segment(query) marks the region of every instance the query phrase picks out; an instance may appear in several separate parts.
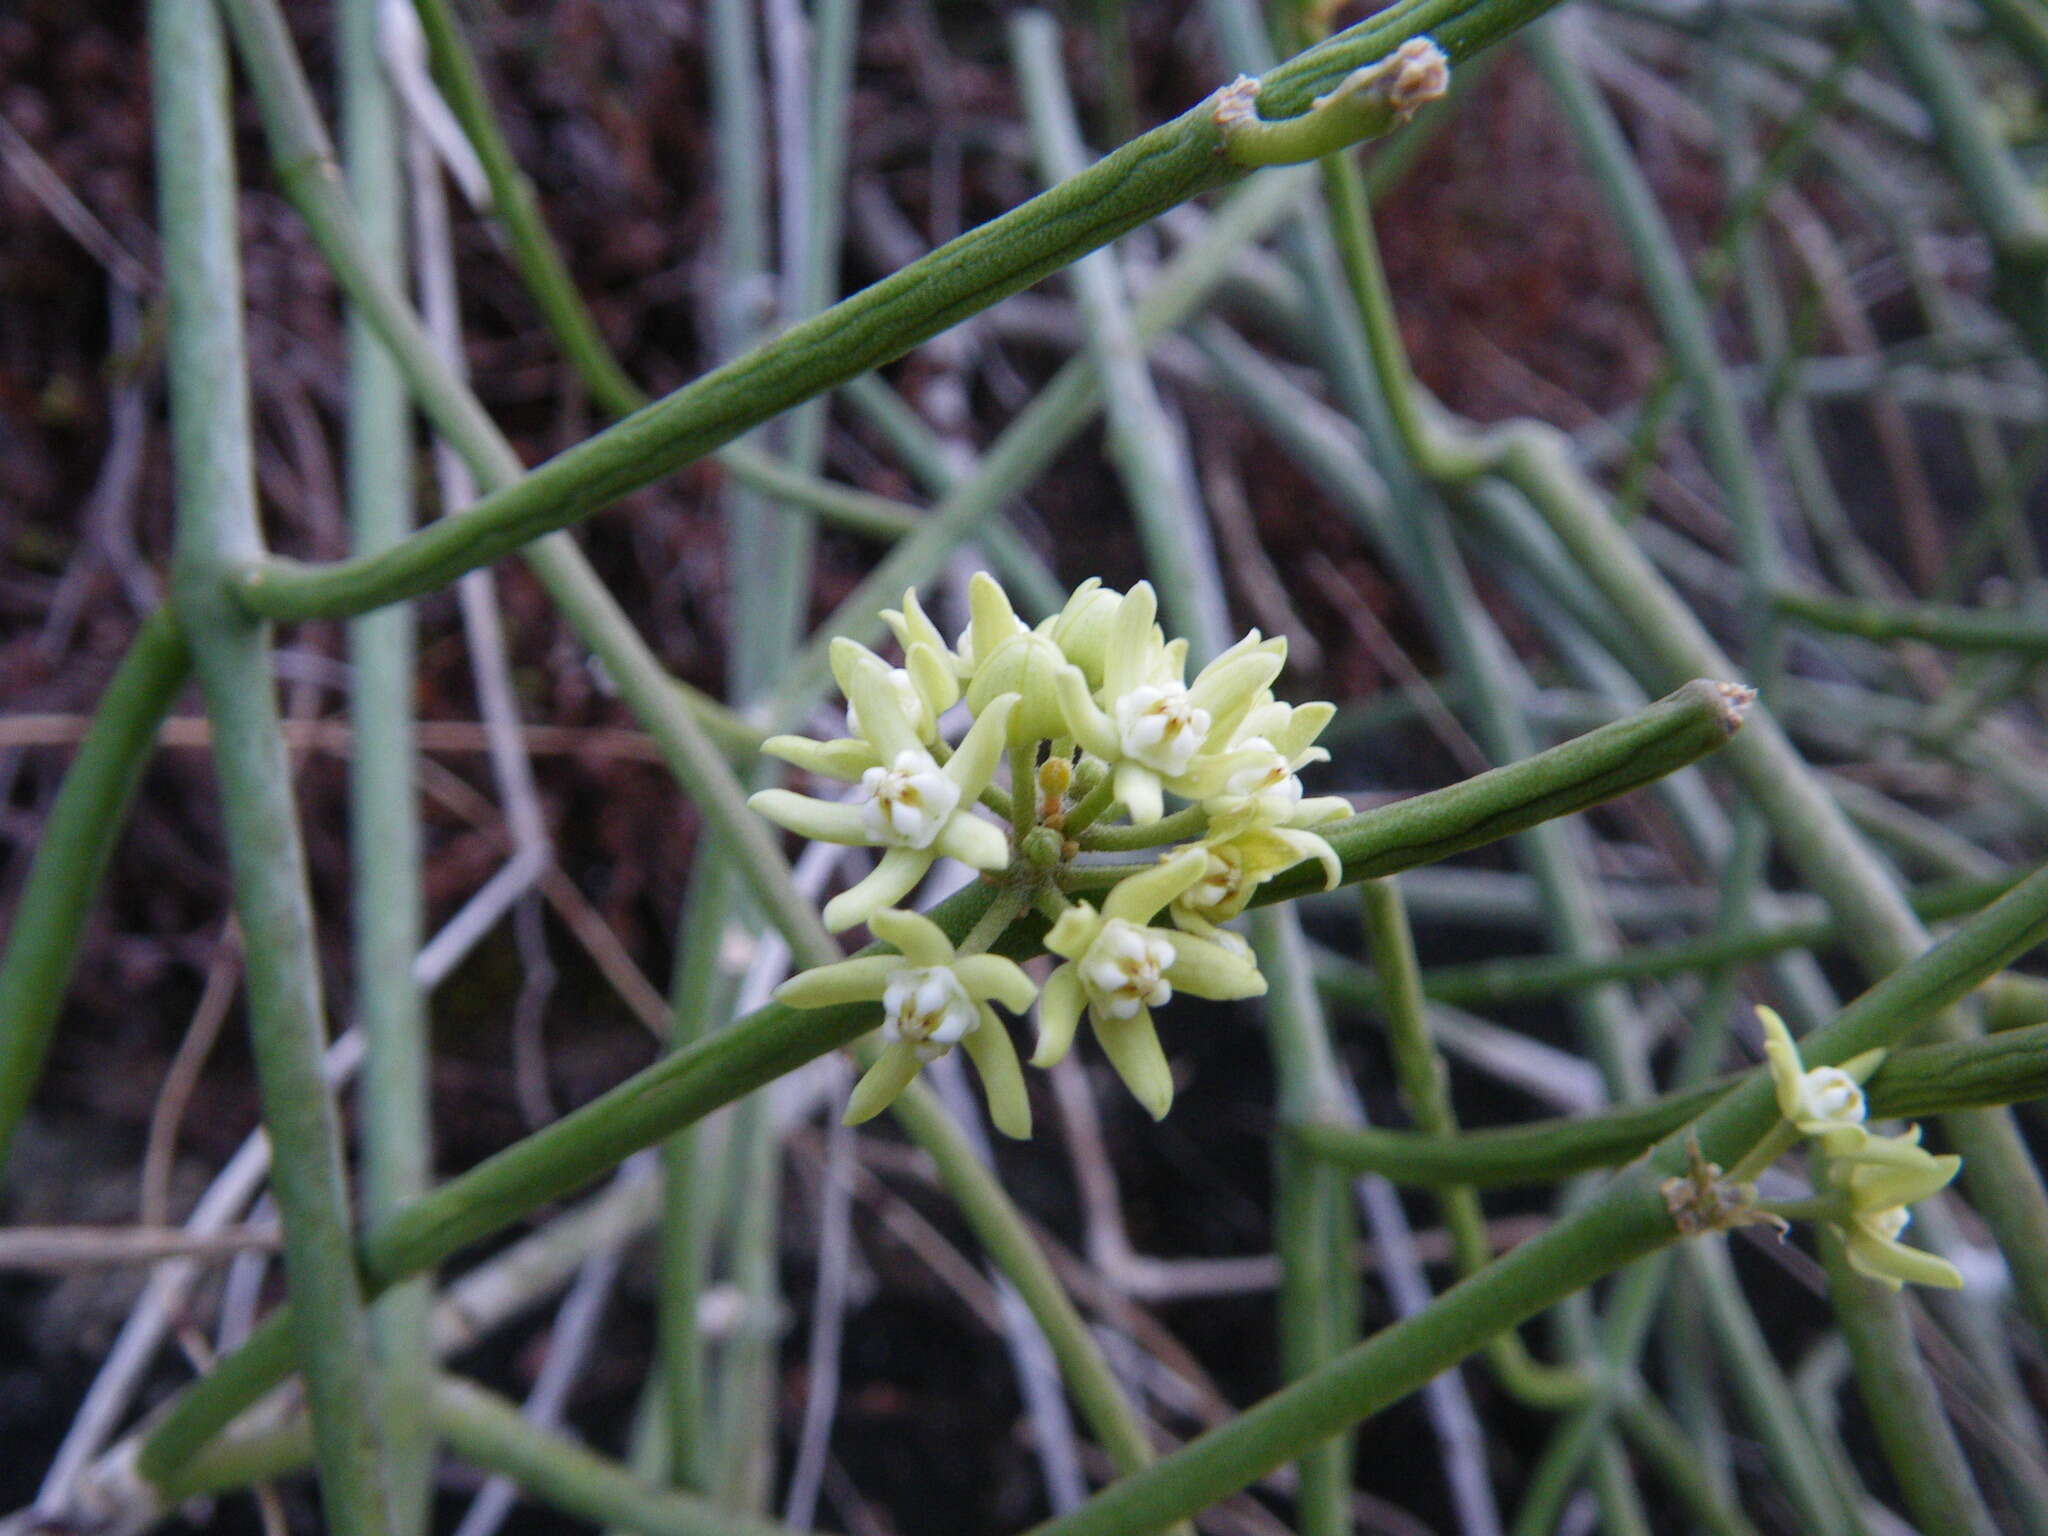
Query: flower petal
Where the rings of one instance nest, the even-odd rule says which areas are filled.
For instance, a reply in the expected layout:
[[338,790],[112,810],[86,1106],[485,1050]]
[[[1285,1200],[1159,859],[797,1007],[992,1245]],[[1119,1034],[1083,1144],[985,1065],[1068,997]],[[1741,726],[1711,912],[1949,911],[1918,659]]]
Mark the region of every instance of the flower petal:
[[923,968],[953,965],[955,954],[954,945],[941,928],[929,918],[915,912],[892,908],[872,915],[867,922],[876,937],[895,947],[912,966]]
[[1093,1030],[1107,1057],[1136,1099],[1156,1121],[1164,1117],[1172,1105],[1174,1090],[1171,1070],[1162,1050],[1149,1008],[1140,1007],[1130,1019],[1117,1020],[1108,1018],[1098,1009],[1090,1011]]
[[1003,956],[982,953],[959,957],[952,966],[955,975],[977,1001],[994,1000],[1013,1013],[1020,1015],[1028,1011],[1036,997],[1038,989],[1019,965]]
[[935,718],[941,715],[959,699],[961,690],[956,669],[947,658],[950,654],[935,646],[921,643],[910,646],[906,651],[905,667]]
[[934,851],[896,847],[888,850],[864,879],[832,899],[824,910],[823,917],[828,931],[837,933],[867,921],[871,916],[898,903],[922,878],[935,860]]
[[1148,581],[1140,581],[1125,593],[1111,622],[1105,651],[1103,695],[1112,701],[1146,682],[1145,663],[1153,648],[1152,638],[1157,608],[1156,594]]
[[1798,1113],[1800,1097],[1799,1089],[1804,1067],[1796,1045],[1781,1016],[1774,1009],[1759,1005],[1754,1012],[1764,1032],[1764,1049],[1773,1083],[1780,1115],[1788,1120]]
[[1335,889],[1341,882],[1343,870],[1341,860],[1332,846],[1324,839],[1309,832],[1284,828],[1272,830],[1272,835],[1288,849],[1297,853],[1301,859],[1314,859],[1320,863],[1325,877],[1325,890]]
[[877,750],[880,762],[891,763],[904,751],[923,751],[924,743],[913,722],[905,715],[901,698],[890,680],[890,668],[881,659],[856,642],[840,636],[830,647],[833,669],[842,690],[857,714],[863,735]]
[[758,814],[786,829],[815,841],[856,846],[867,844],[869,840],[859,810],[852,805],[821,800],[782,789],[758,791],[747,803]]
[[1032,1123],[1029,1101],[1017,1052],[1008,1032],[994,1012],[985,1003],[980,1006],[981,1021],[961,1042],[980,1076],[993,1123],[1002,1134],[1018,1141],[1030,1138]]
[[871,1119],[889,1106],[920,1073],[921,1063],[912,1045],[902,1040],[887,1045],[856,1084],[842,1118],[844,1125],[857,1125]]
[[1035,1067],[1049,1068],[1065,1057],[1073,1042],[1084,1001],[1084,992],[1077,965],[1070,961],[1054,970],[1038,998],[1038,1038],[1030,1063]]
[[762,744],[762,752],[815,774],[856,783],[867,769],[880,765],[881,759],[872,744],[863,739],[850,737],[821,742],[797,735],[776,735]]
[[1268,983],[1248,954],[1225,944],[1183,933],[1175,938],[1175,961],[1164,974],[1171,985],[1194,996],[1215,1000],[1227,1000],[1264,995]]
[[1043,941],[1048,951],[1076,961],[1093,943],[1103,924],[1103,916],[1086,901],[1076,901],[1061,913]]
[[1960,1272],[1936,1255],[1876,1235],[1859,1228],[1853,1228],[1846,1233],[1846,1256],[1853,1269],[1897,1291],[1903,1283],[1923,1284],[1948,1289],[1962,1289],[1964,1282]]
[[1069,666],[1061,669],[1055,676],[1058,706],[1067,729],[1084,750],[1106,760],[1114,760],[1120,751],[1120,741],[1113,721],[1096,703],[1089,691],[1087,680],[1078,667]]
[[933,845],[936,851],[981,870],[997,870],[1006,866],[1011,855],[1008,835],[993,824],[962,809],[954,814],[941,829]]
[[1134,825],[1146,825],[1158,821],[1163,816],[1163,797],[1160,777],[1151,769],[1137,762],[1127,760],[1117,763],[1114,772],[1116,798],[1124,804]]
[[1000,584],[986,571],[975,572],[969,583],[969,592],[971,649],[976,668],[986,663],[1001,643],[1025,628]]
[[1006,693],[993,698],[985,705],[942,771],[960,788],[962,802],[972,802],[991,783],[1006,746],[1006,731],[1009,718],[1019,701],[1019,695]]
[[861,956],[801,972],[782,983],[772,994],[776,1001],[793,1008],[819,1008],[861,1001],[879,1001],[884,994],[888,974],[902,966],[901,957],[892,955]]
[[1204,669],[1189,690],[1190,706],[1210,712],[1219,739],[1228,740],[1227,730],[1232,729],[1249,709],[1259,693],[1277,677],[1284,659],[1266,650],[1256,650],[1210,664]]
[[1143,926],[1149,923],[1153,916],[1202,879],[1207,870],[1208,856],[1206,850],[1198,846],[1191,846],[1139,873],[1126,878],[1111,889],[1104,902],[1103,916]]

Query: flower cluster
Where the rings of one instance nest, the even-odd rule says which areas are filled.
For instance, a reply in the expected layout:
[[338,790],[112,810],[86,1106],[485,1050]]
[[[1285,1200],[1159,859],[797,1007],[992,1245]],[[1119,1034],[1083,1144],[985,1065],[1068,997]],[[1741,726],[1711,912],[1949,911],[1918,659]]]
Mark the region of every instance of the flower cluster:
[[[753,808],[782,827],[817,840],[881,850],[873,870],[824,908],[834,933],[865,923],[902,954],[866,956],[793,980],[780,995],[799,1007],[864,999],[884,1002],[887,1047],[857,1088],[849,1117],[874,1114],[956,1041],[969,1048],[1005,1131],[1029,1125],[1013,1057],[986,1000],[1021,1010],[1032,1001],[1006,974],[996,991],[980,954],[937,957],[942,933],[897,908],[942,856],[998,878],[1017,905],[1037,904],[1052,921],[1046,946],[1063,959],[1041,998],[1034,1064],[1048,1067],[1068,1051],[1084,1012],[1109,1059],[1146,1109],[1163,1116],[1174,1089],[1151,1015],[1178,990],[1213,1000],[1254,996],[1266,990],[1247,943],[1221,926],[1242,913],[1262,884],[1297,864],[1313,860],[1331,886],[1342,872],[1338,853],[1314,829],[1351,812],[1345,799],[1307,796],[1299,772],[1329,755],[1314,743],[1335,712],[1331,705],[1282,703],[1270,690],[1286,659],[1285,641],[1251,632],[1188,679],[1188,642],[1164,636],[1149,583],[1119,593],[1088,580],[1056,615],[1033,627],[1019,618],[999,584],[983,572],[970,583],[970,624],[949,644],[911,591],[885,618],[903,654],[898,666],[849,639],[833,643],[832,671],[847,702],[845,735],[830,740],[778,735],[764,750],[812,774],[857,786],[846,799],[826,799],[776,788],[753,796]],[[1165,849],[1156,863],[1126,864],[1098,908],[1062,894],[1071,874],[1103,879],[1084,859],[1096,847],[1152,849],[1168,845],[1186,820],[1199,840]],[[942,727],[957,704],[972,721],[953,744]],[[1200,810],[1164,828],[1168,796]],[[995,781],[1006,756],[1012,768],[1006,795]]]
[[1890,1137],[1868,1130],[1862,1085],[1883,1061],[1884,1051],[1865,1052],[1839,1067],[1805,1068],[1789,1029],[1773,1010],[1760,1006],[1756,1012],[1764,1030],[1766,1055],[1782,1117],[1817,1146],[1828,1161],[1829,1183],[1846,1198],[1847,1218],[1839,1224],[1848,1261],[1858,1271],[1896,1290],[1906,1282],[1958,1289],[1963,1284],[1959,1271],[1942,1259],[1897,1241],[1910,1219],[1910,1206],[1949,1185],[1961,1165],[1959,1156],[1936,1156],[1923,1149],[1918,1125]]

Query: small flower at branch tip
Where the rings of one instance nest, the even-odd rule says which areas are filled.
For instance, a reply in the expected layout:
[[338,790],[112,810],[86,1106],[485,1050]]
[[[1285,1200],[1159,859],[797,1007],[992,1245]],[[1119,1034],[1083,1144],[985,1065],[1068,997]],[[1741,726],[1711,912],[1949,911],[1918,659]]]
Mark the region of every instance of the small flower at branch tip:
[[1029,1138],[1032,1120],[1016,1049],[991,1002],[1022,1015],[1037,997],[1037,988],[1013,961],[990,954],[959,955],[947,934],[928,918],[905,910],[883,909],[867,919],[877,937],[897,948],[897,954],[861,956],[801,973],[776,989],[775,998],[791,1007],[811,1008],[880,1001],[884,1047],[856,1085],[843,1118],[849,1124],[863,1123],[888,1107],[928,1064],[961,1045],[975,1064],[997,1128],[1014,1139]]
[[1884,1051],[1863,1052],[1842,1067],[1804,1068],[1798,1048],[1781,1016],[1767,1006],[1758,1006],[1755,1011],[1765,1035],[1765,1051],[1781,1116],[1807,1136],[1822,1136],[1847,1130],[1860,1134],[1867,1110],[1861,1086],[1882,1064]]
[[1765,1033],[1765,1050],[1781,1115],[1803,1134],[1813,1138],[1828,1161],[1833,1184],[1849,1198],[1850,1218],[1840,1226],[1847,1258],[1853,1269],[1896,1290],[1906,1283],[1961,1288],[1961,1274],[1942,1258],[1897,1242],[1909,1219],[1908,1207],[1948,1186],[1960,1168],[1959,1156],[1932,1154],[1923,1148],[1918,1125],[1890,1136],[1874,1133],[1865,1125],[1867,1106],[1862,1087],[1884,1061],[1883,1050],[1866,1051],[1840,1066],[1805,1069],[1788,1028],[1774,1010],[1759,1006],[1756,1011]]

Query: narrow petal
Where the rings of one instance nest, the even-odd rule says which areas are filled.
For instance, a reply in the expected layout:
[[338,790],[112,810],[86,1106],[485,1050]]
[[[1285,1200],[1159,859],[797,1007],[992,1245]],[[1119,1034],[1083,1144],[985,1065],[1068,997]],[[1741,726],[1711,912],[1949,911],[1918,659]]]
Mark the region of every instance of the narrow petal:
[[773,995],[776,1001],[793,1008],[819,1008],[861,1001],[878,1001],[884,996],[888,973],[901,967],[902,962],[899,956],[875,955],[859,957],[811,969],[790,978],[775,989]]
[[1952,1182],[1960,1168],[1961,1158],[1953,1154],[1938,1157],[1923,1153],[1921,1163],[1896,1166],[1858,1166],[1851,1175],[1849,1186],[1852,1204],[1858,1209],[1879,1210],[1912,1205],[1932,1195]]
[[1214,723],[1211,729],[1221,732],[1235,724],[1250,707],[1257,694],[1277,677],[1282,665],[1281,659],[1261,649],[1206,667],[1189,690],[1190,705],[1210,712]]
[[1264,995],[1268,984],[1248,954],[1206,939],[1184,934],[1174,938],[1175,961],[1164,974],[1174,989],[1211,1000],[1227,1000]]
[[1161,781],[1154,771],[1137,762],[1127,760],[1117,763],[1114,773],[1117,799],[1124,804],[1134,825],[1148,825],[1161,819],[1164,810]]
[[1316,827],[1354,814],[1354,807],[1349,800],[1341,796],[1305,797],[1289,821],[1289,825],[1298,828]]
[[1148,1008],[1140,1008],[1131,1019],[1110,1020],[1097,1011],[1091,1011],[1092,1028],[1107,1057],[1136,1099],[1156,1121],[1163,1118],[1171,1107],[1174,1091],[1172,1076]]
[[1056,675],[1057,699],[1060,711],[1068,730],[1083,749],[1106,760],[1113,760],[1121,749],[1113,721],[1098,707],[1089,691],[1086,678],[1078,667],[1067,666]]
[[991,782],[1006,745],[1006,731],[1010,715],[1018,703],[1018,694],[1006,693],[991,700],[985,705],[943,770],[959,789],[963,803],[973,802]]
[[934,842],[933,850],[981,870],[998,870],[1009,864],[1010,846],[1007,834],[990,822],[962,809],[949,818]]
[[1204,849],[1194,845],[1140,873],[1126,878],[1113,887],[1104,900],[1104,917],[1141,925],[1148,924],[1153,916],[1198,882],[1206,872],[1208,857]]
[[969,584],[970,628],[973,654],[977,668],[992,656],[997,646],[1024,627],[1000,584],[985,570],[972,576]]
[[1789,1119],[1798,1112],[1799,1087],[1804,1068],[1795,1043],[1781,1016],[1768,1006],[1757,1006],[1754,1012],[1764,1032],[1764,1049],[1781,1117]]
[[747,803],[757,813],[788,830],[816,841],[847,845],[864,845],[869,841],[858,808],[851,805],[821,800],[780,789],[757,791]]
[[1341,882],[1343,870],[1340,858],[1327,841],[1309,832],[1287,829],[1275,829],[1272,835],[1288,849],[1297,853],[1301,859],[1314,859],[1320,863],[1325,877],[1325,890],[1335,889]]
[[823,914],[828,931],[837,933],[865,922],[875,914],[898,903],[921,879],[935,859],[934,851],[896,847],[887,851],[866,877],[828,903]]
[[1922,1284],[1948,1289],[1962,1289],[1964,1282],[1960,1272],[1936,1255],[1858,1230],[1853,1230],[1847,1236],[1846,1255],[1852,1267],[1859,1272],[1896,1290],[1904,1283]]
[[1078,959],[1094,941],[1102,926],[1103,916],[1086,901],[1077,901],[1061,913],[1043,941],[1048,950],[1069,959]]
[[890,670],[886,663],[856,643],[843,637],[832,642],[830,653],[842,690],[857,714],[863,734],[876,749],[882,762],[891,764],[902,751],[923,751],[924,743],[913,722],[906,717],[899,696],[889,680]]
[[1038,1038],[1030,1063],[1035,1067],[1049,1068],[1065,1057],[1073,1042],[1084,1001],[1084,992],[1077,966],[1071,962],[1059,966],[1049,978],[1038,999]]
[[906,1042],[898,1041],[887,1046],[856,1084],[842,1118],[845,1125],[857,1125],[871,1119],[889,1106],[919,1074],[921,1064],[913,1047]]
[[906,649],[906,669],[935,717],[941,715],[959,699],[961,693],[957,672],[946,658],[946,654],[934,646],[920,643]]
[[976,1000],[994,999],[1014,1014],[1022,1014],[1028,1011],[1037,994],[1037,987],[1017,963],[1001,956],[984,953],[961,957],[953,963],[953,972]]
[[1112,621],[1105,656],[1103,694],[1112,701],[1147,681],[1143,673],[1143,664],[1150,651],[1157,606],[1155,594],[1149,582],[1142,580],[1125,593]]
[[[940,927],[930,919],[918,913],[894,908],[875,913],[867,922],[876,937],[895,947],[912,966],[923,968],[951,965],[954,959],[954,946]],[[891,968],[900,968],[899,963],[891,960]]]
[[1030,1138],[1032,1123],[1029,1100],[1016,1048],[1002,1022],[986,1004],[980,1005],[981,1021],[961,1042],[980,1076],[993,1123],[1002,1134],[1018,1141]]
[[880,765],[881,759],[871,743],[859,738],[842,738],[822,742],[795,735],[777,735],[763,743],[761,751],[812,773],[856,783],[867,769]]
[[1327,702],[1315,701],[1294,707],[1289,714],[1286,724],[1270,737],[1277,750],[1291,758],[1299,756],[1314,743],[1336,713],[1335,705]]

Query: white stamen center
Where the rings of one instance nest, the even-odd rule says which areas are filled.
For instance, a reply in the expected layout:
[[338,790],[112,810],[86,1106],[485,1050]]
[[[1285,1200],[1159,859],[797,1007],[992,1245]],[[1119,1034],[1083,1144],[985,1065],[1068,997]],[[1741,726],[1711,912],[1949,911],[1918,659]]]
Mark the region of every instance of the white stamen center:
[[979,1010],[954,972],[946,966],[924,968],[908,968],[890,972],[885,984],[883,1034],[890,1042],[910,1042],[921,1060],[929,1062],[941,1056],[978,1024]]
[[1111,711],[1124,755],[1170,778],[1183,774],[1205,740],[1212,724],[1209,712],[1192,705],[1188,689],[1177,684],[1139,687],[1116,699]]
[[1865,1120],[1865,1100],[1861,1089],[1850,1075],[1836,1067],[1822,1067],[1803,1073],[1799,1086],[1799,1119],[1806,1121],[1823,1121],[1840,1125],[1859,1125]]
[[1173,944],[1156,930],[1142,928],[1120,919],[1110,919],[1085,955],[1080,971],[1096,1005],[1111,1018],[1121,1020],[1134,1018],[1142,1008],[1163,1006],[1174,995],[1164,973],[1176,960]]
[[892,766],[867,769],[861,780],[862,799],[860,807],[864,830],[876,844],[928,849],[958,805],[960,794],[956,785],[942,772],[930,754],[916,748],[899,752]]
[[1303,797],[1303,787],[1288,759],[1262,737],[1252,737],[1237,750],[1247,753],[1260,752],[1264,756],[1233,772],[1226,781],[1226,793],[1253,801],[1260,816],[1268,821],[1285,822],[1297,812]]

